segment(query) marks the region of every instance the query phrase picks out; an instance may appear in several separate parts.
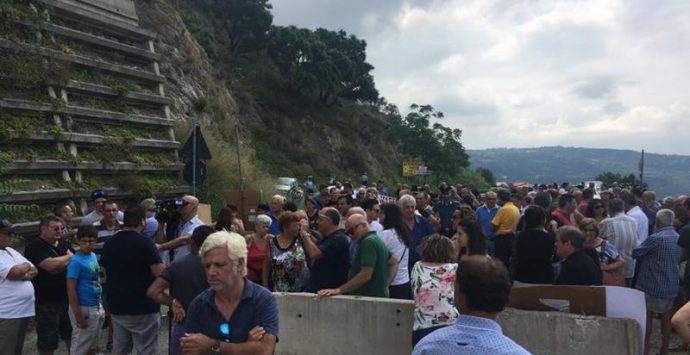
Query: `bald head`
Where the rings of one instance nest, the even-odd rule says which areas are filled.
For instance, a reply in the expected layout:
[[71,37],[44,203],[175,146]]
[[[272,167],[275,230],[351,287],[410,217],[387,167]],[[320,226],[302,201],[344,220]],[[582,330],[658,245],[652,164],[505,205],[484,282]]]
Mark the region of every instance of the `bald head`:
[[195,196],[189,195],[184,195],[182,199],[187,202],[187,203],[192,205],[197,206],[199,205],[199,200]]
[[187,203],[179,209],[180,214],[183,220],[187,221],[194,217],[197,213],[199,201],[195,196],[189,195],[182,196],[182,200]]
[[359,241],[369,230],[369,224],[367,223],[367,219],[365,215],[353,214],[347,218],[345,226],[348,233],[354,241]]

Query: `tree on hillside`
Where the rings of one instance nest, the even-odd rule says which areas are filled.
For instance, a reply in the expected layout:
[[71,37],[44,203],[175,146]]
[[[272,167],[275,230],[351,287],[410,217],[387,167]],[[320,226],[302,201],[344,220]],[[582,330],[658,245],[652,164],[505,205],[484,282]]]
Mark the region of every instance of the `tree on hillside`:
[[461,130],[448,128],[437,122],[431,124],[432,119],[438,120],[443,118],[443,113],[435,110],[431,105],[422,105],[412,104],[410,107],[411,111],[404,117],[393,114],[388,115],[391,121],[390,136],[398,141],[403,152],[407,155],[419,158],[424,161],[427,167],[438,174],[452,177],[458,174],[460,168],[468,166],[468,157],[461,142]]
[[610,186],[616,183],[620,185],[630,185],[630,186],[646,188],[648,184],[644,183],[641,187],[640,180],[632,173],[624,177],[622,174],[608,171],[600,174],[593,179],[597,181],[602,181],[605,185]]
[[229,50],[234,53],[262,48],[266,43],[273,18],[271,13],[272,5],[266,0],[205,0],[210,2],[210,8],[214,17],[220,21],[228,37]]
[[490,186],[495,186],[495,182],[496,183],[494,174],[490,169],[483,167],[477,167],[476,172],[480,174],[486,181],[486,182],[490,184]]
[[294,90],[317,95],[322,102],[328,105],[334,104],[341,98],[366,102],[376,102],[379,97],[371,73],[373,66],[366,62],[366,42],[352,35],[348,36],[345,31],[332,31],[321,29],[314,31],[293,26],[281,27],[276,25],[271,32],[271,42],[268,53],[279,69],[289,80]]

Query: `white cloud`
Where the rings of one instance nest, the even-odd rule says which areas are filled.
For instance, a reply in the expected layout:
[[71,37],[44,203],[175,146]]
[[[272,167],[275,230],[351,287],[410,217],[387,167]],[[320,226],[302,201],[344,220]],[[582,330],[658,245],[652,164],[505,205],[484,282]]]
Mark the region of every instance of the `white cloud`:
[[463,144],[472,149],[502,146],[519,147],[566,145],[634,149],[645,149],[650,152],[690,154],[690,146],[668,143],[684,141],[683,136],[690,126],[690,57],[690,3],[686,0],[666,0],[662,2],[647,0],[523,0],[509,1],[487,0],[394,0],[370,2],[361,0],[346,2],[331,0],[273,0],[275,23],[311,27],[342,28],[368,42],[368,59],[376,68],[374,74],[379,90],[389,101],[405,107],[412,103],[430,104],[447,115],[443,123],[463,130]]

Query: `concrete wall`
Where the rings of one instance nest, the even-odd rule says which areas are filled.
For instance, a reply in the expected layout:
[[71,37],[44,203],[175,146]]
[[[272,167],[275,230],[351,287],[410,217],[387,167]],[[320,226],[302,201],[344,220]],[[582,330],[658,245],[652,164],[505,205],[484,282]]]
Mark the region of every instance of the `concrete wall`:
[[283,294],[275,293],[280,310],[279,331],[279,342],[276,349],[276,355],[307,355],[311,354],[348,355],[358,354],[397,355],[410,353],[414,302],[374,298],[347,296],[321,297],[311,294]]
[[641,354],[639,347],[640,341],[639,328],[636,321],[625,319],[620,319],[552,312],[528,311],[513,309],[508,309],[500,314],[499,321],[505,334],[534,354],[557,354],[561,355],[572,354],[603,355],[626,354]]
[[[279,341],[276,351],[278,355],[309,354],[349,355],[353,354],[398,355],[411,353],[411,338],[413,302],[385,299],[347,296],[319,297],[312,294],[275,294],[280,308],[280,322]],[[551,312],[524,311],[509,309],[502,313],[499,320],[506,334],[534,354],[557,354],[561,355],[632,354],[638,353],[639,336],[637,323],[631,320],[616,319]]]

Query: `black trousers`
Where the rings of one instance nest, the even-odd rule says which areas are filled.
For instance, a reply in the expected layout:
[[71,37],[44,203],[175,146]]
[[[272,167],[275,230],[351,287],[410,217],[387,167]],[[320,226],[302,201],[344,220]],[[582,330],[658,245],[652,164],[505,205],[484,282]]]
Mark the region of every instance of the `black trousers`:
[[406,282],[408,283],[397,285],[393,285],[389,286],[389,297],[395,299],[404,299],[409,300],[413,299],[412,296],[411,286],[410,282]]
[[495,257],[503,262],[507,268],[510,266],[510,261],[512,256],[513,246],[515,238],[515,234],[513,233],[506,234],[496,235],[494,239],[495,251]]

